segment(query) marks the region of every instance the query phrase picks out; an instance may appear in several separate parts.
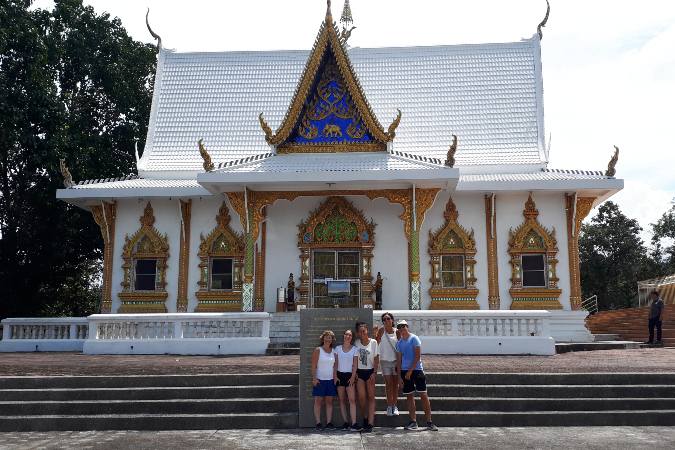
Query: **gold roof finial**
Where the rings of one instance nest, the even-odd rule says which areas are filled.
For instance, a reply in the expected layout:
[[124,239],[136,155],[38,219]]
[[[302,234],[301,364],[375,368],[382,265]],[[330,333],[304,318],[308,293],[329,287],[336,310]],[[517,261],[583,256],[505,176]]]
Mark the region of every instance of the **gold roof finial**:
[[148,15],[149,17],[149,9],[148,7],[146,14],[146,25],[149,32],[154,39],[157,40],[157,48],[159,51],[162,47],[162,42],[161,37],[152,30],[149,24]]
[[618,161],[619,153],[619,148],[615,145],[614,144],[615,151],[614,155],[613,155],[608,164],[608,167],[605,173],[605,176],[610,177],[614,177],[616,173],[616,171],[615,167]]
[[206,172],[214,171],[215,167],[208,152],[202,142],[202,139],[199,139],[198,144],[200,154],[203,160],[203,167]]
[[455,163],[455,158],[454,158],[457,148],[458,141],[457,136],[453,134],[452,137],[453,137],[453,141],[447,153],[445,164],[445,166],[453,168]]
[[331,4],[331,0],[327,0],[326,20],[326,22],[332,25],[332,19]]
[[353,22],[352,14],[351,10],[349,0],[345,0],[342,13],[340,20],[344,27],[352,26]]
[[539,24],[537,27],[537,32],[541,41],[543,38],[542,27],[545,27],[546,24],[549,16],[550,10],[550,5],[548,0],[546,0],[547,6],[547,8],[545,16],[543,20]]
[[68,168],[65,163],[65,159],[60,159],[60,170],[63,177],[63,183],[65,188],[71,188],[74,184],[72,176]]
[[353,26],[353,20],[349,0],[345,0],[345,1],[340,21],[342,24],[342,28],[339,34],[340,41],[343,45],[347,45],[347,42],[352,32],[357,26]]

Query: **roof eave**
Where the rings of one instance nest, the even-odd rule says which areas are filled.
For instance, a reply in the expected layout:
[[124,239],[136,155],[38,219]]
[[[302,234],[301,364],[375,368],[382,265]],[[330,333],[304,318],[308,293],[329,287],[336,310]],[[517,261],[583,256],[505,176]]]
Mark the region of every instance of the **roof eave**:
[[576,192],[588,196],[598,197],[597,203],[605,200],[623,189],[624,185],[624,179],[607,178],[609,179],[594,179],[554,180],[501,180],[479,181],[464,181],[460,180],[457,185],[457,191],[482,191],[486,192],[513,191],[538,191],[561,192]]
[[259,190],[273,190],[281,188],[288,190],[324,190],[328,188],[337,189],[386,189],[404,187],[415,185],[421,187],[437,187],[445,189],[454,189],[459,179],[459,170],[455,168],[440,167],[436,169],[417,169],[401,171],[337,171],[333,172],[319,171],[296,172],[292,171],[274,173],[273,178],[268,172],[212,172],[199,174],[196,181],[206,189],[215,194],[243,190],[244,186]]

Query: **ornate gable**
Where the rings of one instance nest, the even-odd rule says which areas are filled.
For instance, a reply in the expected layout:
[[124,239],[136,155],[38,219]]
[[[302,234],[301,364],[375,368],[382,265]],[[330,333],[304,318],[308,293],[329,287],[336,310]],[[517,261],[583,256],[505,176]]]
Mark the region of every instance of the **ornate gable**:
[[321,27],[294,96],[283,120],[275,134],[260,113],[259,119],[268,143],[277,147],[278,153],[313,152],[364,151],[385,151],[387,142],[392,141],[401,118],[401,111],[385,132],[367,101],[332,18],[329,1],[325,20]]

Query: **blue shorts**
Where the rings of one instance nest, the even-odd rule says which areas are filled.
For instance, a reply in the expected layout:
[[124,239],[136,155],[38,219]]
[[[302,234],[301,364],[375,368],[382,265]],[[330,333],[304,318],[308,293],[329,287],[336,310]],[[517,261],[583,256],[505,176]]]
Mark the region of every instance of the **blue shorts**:
[[337,390],[335,385],[334,380],[319,380],[319,384],[313,387],[312,394],[315,397],[333,397],[337,396]]

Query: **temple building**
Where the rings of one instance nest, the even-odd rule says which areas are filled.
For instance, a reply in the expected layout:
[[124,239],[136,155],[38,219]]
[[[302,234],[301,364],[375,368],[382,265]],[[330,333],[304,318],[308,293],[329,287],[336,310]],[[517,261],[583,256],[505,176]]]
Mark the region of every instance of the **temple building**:
[[622,189],[623,181],[613,176],[618,150],[606,171],[549,169],[549,153],[545,141],[540,32],[518,42],[397,48],[349,48],[350,20],[348,0],[339,30],[329,6],[311,51],[183,53],[160,48],[147,139],[134,176],[78,182],[57,191],[57,198],[91,211],[101,231],[105,245],[101,313],[277,311],[277,288],[286,287],[291,273],[295,282],[295,304],[301,308],[363,307],[389,309],[492,309],[569,311],[581,308],[578,239],[581,222],[592,208]]

